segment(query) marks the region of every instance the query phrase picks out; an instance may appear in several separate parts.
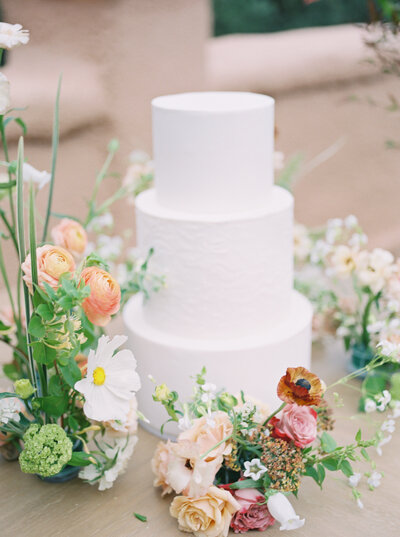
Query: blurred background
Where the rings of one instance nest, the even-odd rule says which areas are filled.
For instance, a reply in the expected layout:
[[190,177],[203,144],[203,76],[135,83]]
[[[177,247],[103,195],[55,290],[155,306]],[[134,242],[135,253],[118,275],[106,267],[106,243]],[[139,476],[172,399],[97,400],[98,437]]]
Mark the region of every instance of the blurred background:
[[[367,31],[366,23],[375,19],[389,19],[399,13],[398,2],[361,0],[1,0],[2,21],[20,23],[31,32],[30,45],[9,51],[3,70],[11,84],[12,106],[28,106],[21,114],[27,124],[26,157],[35,168],[50,170],[52,117],[58,78],[62,72],[60,143],[56,185],[55,210],[80,215],[92,188],[95,175],[105,158],[108,141],[116,136],[122,145],[112,169],[123,177],[133,149],[151,150],[151,99],[157,95],[196,90],[229,90],[252,91],[272,95],[276,100],[276,150],[284,153],[284,161],[295,173],[296,220],[307,225],[320,225],[328,218],[356,214],[369,237],[370,244],[400,251],[400,152],[398,56],[392,54],[396,44],[392,39],[377,51],[385,29]],[[133,207],[123,203],[118,210],[120,227],[133,227]],[[19,133],[16,129],[13,133],[13,158]]]

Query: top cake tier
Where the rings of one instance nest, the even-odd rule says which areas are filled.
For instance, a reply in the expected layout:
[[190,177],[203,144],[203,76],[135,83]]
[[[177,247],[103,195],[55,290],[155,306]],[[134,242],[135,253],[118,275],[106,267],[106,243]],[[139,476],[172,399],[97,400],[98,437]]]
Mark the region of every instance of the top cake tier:
[[152,100],[153,126],[153,147],[155,166],[155,186],[158,202],[166,208],[193,213],[234,213],[263,208],[270,195],[273,182],[274,104],[274,100],[268,96],[242,92],[204,92],[200,93],[188,93],[159,97]]

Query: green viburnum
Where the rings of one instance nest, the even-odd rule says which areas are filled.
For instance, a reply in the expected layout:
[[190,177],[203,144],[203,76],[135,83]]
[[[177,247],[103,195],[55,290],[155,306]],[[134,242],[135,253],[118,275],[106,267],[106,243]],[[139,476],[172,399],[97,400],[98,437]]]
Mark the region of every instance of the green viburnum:
[[23,399],[25,399],[29,398],[33,394],[35,390],[32,385],[29,379],[20,379],[15,382],[15,392],[17,396]]
[[71,458],[72,454],[72,442],[67,436],[64,430],[57,424],[48,424],[41,427],[37,424],[32,424],[28,429],[23,438],[25,446],[19,458],[20,467],[23,472],[37,474],[44,477],[55,475],[61,471]]

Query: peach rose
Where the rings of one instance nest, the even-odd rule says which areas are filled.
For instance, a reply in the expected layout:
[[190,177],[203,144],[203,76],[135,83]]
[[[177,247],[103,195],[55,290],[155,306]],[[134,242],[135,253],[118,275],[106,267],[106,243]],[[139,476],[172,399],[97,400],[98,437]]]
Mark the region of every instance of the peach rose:
[[90,322],[98,326],[105,326],[111,320],[111,316],[119,311],[121,298],[120,286],[112,276],[106,271],[95,266],[91,266],[84,269],[81,274],[81,278],[90,288],[90,296],[84,300],[82,306],[84,311]]
[[198,497],[205,494],[214,481],[216,474],[222,465],[223,459],[222,455],[209,459],[201,459],[202,450],[198,445],[188,440],[181,440],[176,443],[171,445],[170,450],[166,476],[167,483],[174,489],[177,494],[182,493],[187,496],[194,497]]
[[63,218],[59,224],[52,229],[51,234],[53,240],[56,245],[61,246],[68,250],[76,257],[81,256],[85,251],[87,244],[87,236],[86,232],[80,223],[71,219]]
[[299,406],[296,404],[289,404],[284,408],[280,420],[271,420],[271,422],[274,426],[273,435],[280,438],[293,441],[296,446],[302,449],[314,441],[317,435],[317,414],[315,410],[308,406]]
[[186,532],[191,532],[198,537],[227,537],[230,524],[233,514],[241,507],[229,492],[212,486],[205,495],[197,499],[184,496],[179,496],[175,497],[170,507],[170,513],[173,517],[178,519],[179,529]]
[[168,481],[167,472],[170,459],[171,448],[173,444],[168,440],[167,443],[163,442],[159,442],[151,462],[151,466],[152,470],[156,477],[155,478],[153,484],[156,487],[162,487],[162,496],[170,494],[173,490]]
[[[213,414],[211,418],[207,416],[194,420],[193,425],[189,430],[185,431],[179,435],[178,440],[188,440],[197,446],[201,455],[205,453],[220,442],[231,435],[233,431],[233,426],[228,416],[225,412],[219,411]],[[210,452],[204,460],[208,462],[221,456],[225,456],[231,453],[232,447],[228,439]]]
[[[61,275],[67,273],[75,272],[75,263],[71,254],[62,247],[47,244],[36,249],[38,278],[39,286],[43,288],[45,282],[54,289],[57,289]],[[29,253],[24,262],[22,263],[21,268],[24,274],[23,279],[32,294],[33,288],[31,268],[31,256]]]

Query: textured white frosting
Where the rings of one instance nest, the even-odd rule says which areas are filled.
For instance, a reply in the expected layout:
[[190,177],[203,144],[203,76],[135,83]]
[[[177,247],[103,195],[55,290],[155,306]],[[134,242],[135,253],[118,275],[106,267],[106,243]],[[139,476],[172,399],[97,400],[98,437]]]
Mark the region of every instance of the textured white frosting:
[[292,271],[293,249],[292,222],[293,200],[291,193],[278,187],[272,187],[270,197],[262,210],[233,214],[217,215],[184,213],[164,208],[158,202],[154,190],[145,191],[137,198],[136,209],[138,247],[146,251],[152,246],[155,252],[151,268],[166,275],[167,287],[155,294],[144,305],[144,316],[147,322],[156,329],[184,338],[233,339],[266,332],[272,329],[286,318],[290,307],[293,278]]
[[[165,382],[171,390],[176,390],[184,402],[192,395],[193,376],[206,366],[208,380],[216,384],[218,388],[225,388],[233,393],[238,393],[242,389],[248,394],[268,404],[273,409],[280,403],[276,394],[277,381],[284,375],[287,367],[295,367],[301,365],[310,369],[311,349],[311,329],[312,309],[310,303],[300,294],[293,292],[291,306],[286,313],[286,319],[275,329],[263,334],[240,339],[215,341],[202,339],[192,340],[167,334],[159,331],[147,323],[143,316],[142,300],[140,296],[133,297],[124,309],[124,319],[130,346],[134,351],[138,364],[138,371],[142,380],[142,387],[138,394],[140,409],[150,421],[148,428],[155,434],[160,434],[160,427],[167,419],[166,412],[160,404],[153,401],[154,384],[147,378],[150,373],[158,383]],[[175,425],[168,424],[165,430],[167,434],[174,435],[177,431]]]
[[262,209],[269,197],[273,181],[274,107],[274,100],[268,96],[242,92],[204,92],[172,95],[157,98],[152,101],[153,115],[153,149],[155,168],[155,186],[160,204],[171,209],[196,213],[226,213]]

